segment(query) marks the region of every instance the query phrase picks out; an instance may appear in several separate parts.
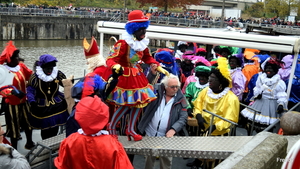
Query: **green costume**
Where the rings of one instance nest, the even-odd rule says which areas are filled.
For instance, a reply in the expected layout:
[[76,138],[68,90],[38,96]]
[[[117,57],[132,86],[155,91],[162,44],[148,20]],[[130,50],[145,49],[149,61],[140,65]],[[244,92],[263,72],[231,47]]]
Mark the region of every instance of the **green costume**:
[[198,96],[199,92],[203,90],[204,88],[208,86],[208,83],[207,83],[203,85],[200,84],[198,78],[196,77],[194,77],[198,80],[195,82],[190,82],[187,87],[186,89],[186,93],[185,95],[187,99],[189,104],[187,108],[192,108],[193,110],[194,105],[192,103]]

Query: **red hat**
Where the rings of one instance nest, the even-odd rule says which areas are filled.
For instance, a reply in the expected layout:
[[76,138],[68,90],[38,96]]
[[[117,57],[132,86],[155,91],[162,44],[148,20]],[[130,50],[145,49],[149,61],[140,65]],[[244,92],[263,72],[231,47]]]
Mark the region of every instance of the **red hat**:
[[78,104],[76,106],[75,119],[78,123],[84,132],[85,134],[90,135],[95,134],[101,130],[105,127],[109,120],[109,110],[108,106],[104,103],[103,103],[99,97],[95,95],[94,97],[89,97],[89,96],[82,98]]
[[91,43],[91,44],[88,43],[86,39],[87,38],[84,38],[83,42],[84,52],[87,60],[88,59],[98,55],[99,53],[99,51],[96,39],[92,36]]
[[145,16],[143,12],[140,10],[134,10],[128,14],[128,22],[126,23],[137,22],[144,22],[149,20],[149,18]]
[[14,52],[14,51],[19,50],[14,46],[12,41],[9,41],[7,44],[7,45],[3,51],[0,57],[0,64],[4,64],[5,62],[9,63],[11,61],[10,59],[12,56]]

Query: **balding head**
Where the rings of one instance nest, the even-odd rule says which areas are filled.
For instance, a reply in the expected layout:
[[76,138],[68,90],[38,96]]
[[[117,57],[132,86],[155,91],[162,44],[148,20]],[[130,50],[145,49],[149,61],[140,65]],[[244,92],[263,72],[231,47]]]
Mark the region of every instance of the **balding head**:
[[283,131],[283,134],[286,135],[299,135],[300,133],[300,112],[293,111],[289,111],[282,116],[280,120],[280,125]]

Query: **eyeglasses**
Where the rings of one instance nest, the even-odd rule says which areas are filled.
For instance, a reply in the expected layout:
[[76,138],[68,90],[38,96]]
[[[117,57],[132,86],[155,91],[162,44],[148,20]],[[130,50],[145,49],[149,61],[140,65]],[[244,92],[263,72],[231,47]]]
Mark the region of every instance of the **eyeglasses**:
[[176,89],[180,87],[181,86],[168,86],[169,88],[173,89],[177,88]]

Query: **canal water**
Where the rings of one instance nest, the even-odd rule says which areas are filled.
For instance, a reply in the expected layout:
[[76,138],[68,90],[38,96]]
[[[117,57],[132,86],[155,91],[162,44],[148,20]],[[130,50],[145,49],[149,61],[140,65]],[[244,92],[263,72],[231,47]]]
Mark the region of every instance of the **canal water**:
[[[25,63],[28,68],[33,69],[34,62],[39,59],[40,56],[44,54],[50,54],[57,57],[58,61],[57,65],[58,69],[62,71],[68,77],[73,74],[75,78],[82,77],[84,76],[84,73],[87,68],[86,61],[83,48],[83,40],[17,40],[13,43],[20,51],[20,57],[25,59]],[[110,43],[108,41],[104,41],[104,49],[103,54],[106,58],[109,52],[108,44]],[[0,41],[1,51],[2,52],[6,45],[7,41]],[[99,42],[97,40],[98,44],[99,46]],[[87,41],[90,43],[90,40]]]

